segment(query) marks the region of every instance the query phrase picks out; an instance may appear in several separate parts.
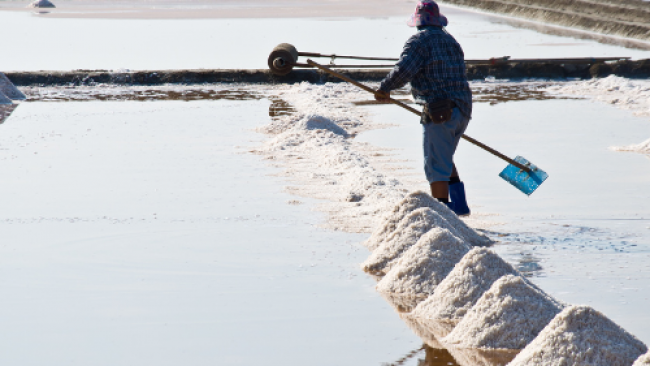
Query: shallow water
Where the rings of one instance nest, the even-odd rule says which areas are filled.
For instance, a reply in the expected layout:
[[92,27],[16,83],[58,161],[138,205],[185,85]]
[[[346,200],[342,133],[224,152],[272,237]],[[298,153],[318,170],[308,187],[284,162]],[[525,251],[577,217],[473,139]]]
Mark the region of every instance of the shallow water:
[[368,252],[357,243],[366,237],[316,228],[325,217],[310,210],[315,202],[283,193],[284,180],[270,176],[278,171],[248,152],[259,136],[249,130],[267,121],[270,101],[207,101],[22,103],[0,128],[0,166],[3,172],[0,257],[0,294],[0,320],[4,330],[0,339],[0,363],[20,365],[65,364],[100,365],[153,364],[159,365],[256,364],[378,364],[392,362],[423,345],[373,289],[374,282],[357,268]]
[[[413,34],[413,29],[404,25],[405,17],[369,18],[252,19],[105,19],[49,18],[46,14],[0,11],[0,23],[7,29],[19,30],[3,40],[3,49],[12,51],[3,53],[0,71],[96,69],[123,70],[245,68],[266,69],[268,55],[277,44],[285,42],[295,45],[299,51],[372,56],[397,57],[406,39]],[[548,35],[510,25],[506,19],[452,8],[443,8],[451,22],[448,29],[460,42],[468,59],[486,59],[492,57],[511,56],[515,58],[592,57],[647,57],[647,52],[602,44],[589,40],[578,40],[565,36]]]

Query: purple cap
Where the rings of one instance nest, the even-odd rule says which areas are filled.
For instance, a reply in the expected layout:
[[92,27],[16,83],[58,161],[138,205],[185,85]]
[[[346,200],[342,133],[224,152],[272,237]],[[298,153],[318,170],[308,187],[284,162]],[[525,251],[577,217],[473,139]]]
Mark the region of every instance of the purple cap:
[[411,17],[407,23],[407,25],[411,27],[426,26],[440,26],[442,27],[447,26],[448,22],[447,18],[440,14],[439,8],[437,4],[432,0],[423,0],[418,3],[414,13]]

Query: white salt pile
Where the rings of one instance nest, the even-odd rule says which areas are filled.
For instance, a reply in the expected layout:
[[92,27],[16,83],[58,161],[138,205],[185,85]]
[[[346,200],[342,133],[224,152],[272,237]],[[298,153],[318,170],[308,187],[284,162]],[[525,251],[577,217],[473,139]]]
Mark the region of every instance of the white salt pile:
[[[379,247],[374,250],[368,258],[361,266],[366,272],[387,274],[395,265],[404,252],[416,243],[420,238],[424,234],[433,228],[443,228],[448,230],[454,236],[469,245],[474,243],[466,239],[463,232],[451,224],[438,212],[429,207],[424,207],[415,210],[410,213],[402,220],[394,231],[383,241]],[[473,237],[479,237],[478,234],[469,229],[474,233]]]
[[49,1],[47,0],[36,0],[28,5],[28,7],[35,8],[55,8],[55,5]]
[[646,366],[650,365],[650,352],[647,353],[641,356],[636,360],[632,366]]
[[499,349],[522,349],[535,338],[544,327],[564,308],[563,304],[532,286],[520,276],[506,275],[496,281],[481,297],[463,318],[449,335],[442,340],[453,347],[466,348]]
[[363,244],[373,251],[389,239],[398,228],[399,223],[411,212],[419,208],[426,207],[432,208],[448,222],[450,226],[455,228],[457,236],[471,245],[476,246],[486,246],[491,243],[490,239],[478,233],[469,227],[445,205],[433,198],[428,194],[422,191],[416,191],[408,194],[387,213],[383,217],[380,223],[374,231],[370,238]]
[[463,242],[446,229],[434,228],[423,235],[415,244],[405,251],[392,268],[376,287],[379,292],[411,296],[419,296],[432,294],[437,285],[446,277],[453,268],[470,249],[469,245]]
[[508,366],[516,366],[573,365],[607,366],[620,365],[631,365],[641,355],[647,351],[647,347],[635,337],[627,332],[598,311],[586,306],[570,306],[557,315],[540,333]]
[[411,212],[400,222],[396,230],[376,249],[371,254],[361,265],[362,269],[367,272],[374,273],[381,273],[386,274],[393,266],[402,254],[419,240],[421,236],[436,226],[445,228],[449,225],[437,212],[428,207],[424,207]]
[[0,92],[10,99],[15,100],[25,100],[26,96],[8,79],[4,73],[0,72]]
[[363,244],[372,251],[378,247],[396,230],[399,223],[411,212],[419,208],[428,207],[442,210],[442,204],[423,191],[415,191],[408,194],[398,203],[394,206],[392,210],[384,214],[379,224],[370,237]]
[[616,151],[629,152],[633,152],[645,154],[650,154],[650,139],[647,140],[639,144],[619,147],[611,147],[610,149]]
[[461,260],[448,275],[436,288],[433,295],[418,305],[412,312],[413,317],[458,323],[486,291],[491,287],[493,283],[501,277],[508,274],[519,275],[517,271],[494,252],[485,248],[472,248]]
[[0,92],[0,105],[8,105],[13,104],[11,100],[1,91]]

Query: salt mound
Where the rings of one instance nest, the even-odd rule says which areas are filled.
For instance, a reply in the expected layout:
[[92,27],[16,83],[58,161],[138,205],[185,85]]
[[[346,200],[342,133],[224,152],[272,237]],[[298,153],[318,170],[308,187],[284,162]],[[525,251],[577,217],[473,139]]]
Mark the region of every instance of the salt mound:
[[0,105],[13,104],[11,100],[0,90]]
[[443,227],[447,226],[442,217],[436,212],[429,208],[419,208],[407,215],[400,223],[397,228],[368,258],[361,266],[364,271],[375,273],[382,273],[386,274],[401,255],[405,251],[417,242],[421,236],[430,230],[434,227]]
[[395,231],[399,223],[412,211],[423,207],[440,208],[442,204],[423,191],[416,191],[408,194],[395,206],[392,211],[386,213],[382,218],[380,224],[370,237],[363,244],[372,251],[381,245],[385,240],[389,236]]
[[28,7],[37,8],[55,8],[55,6],[54,4],[47,0],[36,0],[28,5]]
[[8,98],[14,100],[23,100],[27,97],[8,79],[4,73],[0,72],[0,94],[4,94]]
[[508,274],[498,279],[481,297],[463,318],[454,329],[443,341],[453,347],[466,348],[499,349],[522,349],[538,335],[540,331],[565,307],[561,303],[531,285],[521,277]]
[[650,365],[650,352],[647,353],[641,356],[636,360],[632,366],[643,366]]
[[433,228],[423,235],[415,244],[405,251],[385,277],[379,282],[376,288],[380,292],[414,296],[432,294],[435,288],[448,274],[453,268],[471,248],[444,228]]
[[327,130],[337,135],[348,136],[347,132],[333,121],[325,117],[318,115],[308,115],[299,121],[297,128],[301,129],[310,130]]
[[557,315],[523,351],[511,362],[508,366],[577,365],[604,366],[623,365],[630,365],[642,354],[647,352],[647,348],[643,343],[599,312],[587,306],[570,306]]
[[519,275],[517,271],[494,252],[485,248],[472,248],[461,260],[448,275],[436,288],[433,295],[419,304],[412,312],[412,317],[446,321],[457,323],[476,303],[483,294],[491,287],[493,283],[501,277],[508,274]]
[[361,266],[365,272],[387,274],[395,265],[403,253],[407,250],[419,240],[421,236],[433,228],[445,228],[458,238],[462,238],[462,232],[459,232],[456,227],[451,226],[439,213],[428,207],[424,207],[415,210],[407,215],[399,224],[396,230],[377,248]]
[[639,144],[620,147],[611,147],[612,150],[617,151],[630,152],[634,152],[646,154],[650,154],[650,139],[647,140]]
[[409,213],[419,208],[427,207],[433,209],[446,220],[449,224],[455,228],[459,238],[474,246],[485,246],[491,243],[490,239],[484,236],[479,234],[468,226],[446,206],[423,191],[416,191],[408,194],[389,212],[384,215],[379,224],[371,236],[364,244],[371,250],[375,250],[390,237],[396,231],[399,224]]

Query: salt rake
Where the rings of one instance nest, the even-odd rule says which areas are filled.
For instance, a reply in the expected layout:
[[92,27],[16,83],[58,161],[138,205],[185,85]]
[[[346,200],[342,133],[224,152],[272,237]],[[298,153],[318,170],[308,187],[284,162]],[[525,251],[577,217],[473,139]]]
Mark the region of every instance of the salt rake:
[[[464,134],[463,133],[462,138],[504,160],[510,164],[498,175],[519,190],[529,196],[548,178],[548,174],[521,156],[512,159],[482,143]],[[309,58],[306,62],[310,65],[356,86],[373,94],[378,95],[375,90],[313,61]],[[390,98],[387,100],[419,116],[423,115],[420,111],[394,99]]]

